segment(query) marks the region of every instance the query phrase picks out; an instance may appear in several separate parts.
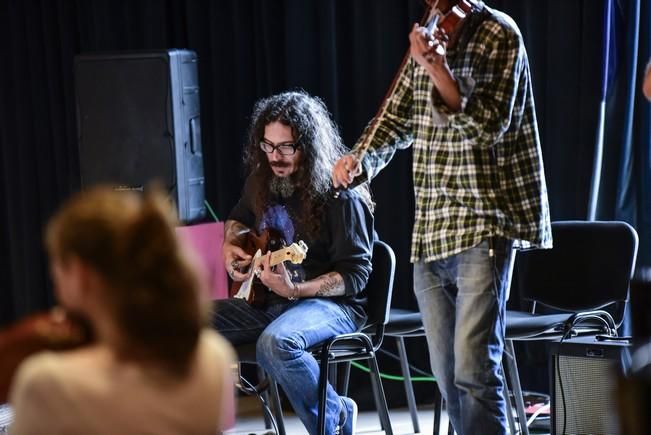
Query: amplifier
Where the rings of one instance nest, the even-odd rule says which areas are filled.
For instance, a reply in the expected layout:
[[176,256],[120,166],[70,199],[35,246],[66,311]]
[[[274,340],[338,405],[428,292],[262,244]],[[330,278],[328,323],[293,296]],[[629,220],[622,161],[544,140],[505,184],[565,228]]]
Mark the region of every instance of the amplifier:
[[619,433],[616,402],[617,374],[621,366],[622,358],[628,356],[629,341],[598,340],[593,337],[582,337],[551,344],[550,378],[551,384],[551,422],[552,434],[603,434],[611,435]]

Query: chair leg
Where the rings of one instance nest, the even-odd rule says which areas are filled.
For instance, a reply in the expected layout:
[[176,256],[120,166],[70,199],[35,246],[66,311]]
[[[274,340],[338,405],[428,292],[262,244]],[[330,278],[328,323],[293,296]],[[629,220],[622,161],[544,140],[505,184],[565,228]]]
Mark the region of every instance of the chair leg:
[[371,382],[374,387],[373,389],[375,397],[377,409],[382,427],[386,435],[393,435],[386,399],[381,381],[379,368],[374,354],[369,360],[369,367],[371,370]]
[[[506,410],[507,418],[510,430],[510,434],[515,434],[517,433],[514,416],[513,415],[513,409],[512,409],[506,372],[504,368],[504,364],[502,361],[502,373],[504,381],[503,395],[506,405]],[[505,354],[503,358],[509,358]]]
[[284,425],[284,418],[280,401],[280,400],[277,382],[270,378],[269,390],[269,394],[271,400],[269,401],[272,412],[276,421],[277,429],[278,430],[277,435],[286,435],[286,431]]
[[448,435],[455,435],[455,431],[453,426],[450,421],[449,423],[448,421]]
[[322,351],[320,358],[319,394],[319,404],[317,433],[320,435],[326,435],[325,430],[325,419],[326,409],[327,391],[327,387],[329,376],[329,356],[328,352]]
[[338,373],[339,365],[338,363],[336,364],[331,364],[329,369],[328,380],[331,386],[338,392],[337,388],[338,386]]
[[[379,394],[380,394],[377,388],[377,386],[373,379],[373,374],[374,373],[370,372],[371,382],[371,387],[374,400],[374,401],[376,405],[376,409],[380,410],[380,401]],[[384,422],[380,418],[380,422],[381,430],[384,431],[385,429]],[[370,367],[370,362],[369,365]]]
[[516,405],[516,409],[518,417],[520,430],[523,435],[529,435],[527,424],[526,414],[524,408],[524,404],[522,391],[519,378],[519,374],[512,340],[505,340],[506,369],[507,369],[513,392]]
[[340,363],[341,368],[340,372],[341,374],[339,380],[340,384],[338,386],[337,390],[340,395],[344,396],[348,396],[348,391],[350,375],[351,365],[349,361]]
[[400,336],[396,337],[396,343],[400,359],[400,361],[407,402],[411,417],[413,428],[415,433],[420,433],[419,421],[417,411],[417,407],[415,399],[408,361],[405,347],[404,338]]
[[[272,429],[272,424],[270,418],[266,412],[263,412],[264,424],[266,430]],[[258,365],[256,369],[257,372],[258,380],[261,381],[267,377],[267,376],[263,369]],[[261,394],[266,403],[270,403],[269,391],[265,389]],[[270,382],[274,382],[271,379]]]
[[438,385],[435,387],[434,406],[434,414],[433,431],[433,435],[439,435],[441,426],[442,406],[443,406],[442,401],[442,397]]

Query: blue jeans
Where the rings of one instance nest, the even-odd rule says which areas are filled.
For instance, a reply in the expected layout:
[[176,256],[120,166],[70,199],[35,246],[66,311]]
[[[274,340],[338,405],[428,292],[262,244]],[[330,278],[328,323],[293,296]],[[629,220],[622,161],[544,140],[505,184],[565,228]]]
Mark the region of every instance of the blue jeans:
[[[318,388],[320,368],[318,362],[306,349],[336,335],[357,331],[361,325],[357,325],[349,316],[341,305],[327,298],[306,298],[295,302],[272,305],[264,309],[255,308],[240,299],[217,301],[213,315],[213,326],[235,345],[257,340],[256,351],[258,364],[281,386],[295,411],[310,434],[316,434],[318,423]],[[342,401],[329,383],[327,389],[326,418],[326,433],[332,434],[339,423],[342,406]]]
[[421,262],[414,265],[414,285],[416,298],[422,315],[428,343],[431,364],[443,397],[447,403],[448,414],[457,433],[461,435],[492,434],[506,434],[506,406],[503,396],[504,381],[501,372],[501,362],[504,345],[505,318],[505,305],[510,284],[513,258],[512,241],[503,238],[493,237],[468,250],[444,259],[427,263]]

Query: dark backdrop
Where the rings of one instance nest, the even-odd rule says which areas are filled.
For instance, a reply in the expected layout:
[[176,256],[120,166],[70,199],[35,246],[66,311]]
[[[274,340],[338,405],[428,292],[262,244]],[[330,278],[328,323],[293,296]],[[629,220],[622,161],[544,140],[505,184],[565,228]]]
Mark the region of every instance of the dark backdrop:
[[[222,219],[237,200],[243,175],[241,160],[242,144],[252,105],[258,98],[297,86],[323,98],[339,125],[346,144],[352,145],[378,106],[407,47],[407,35],[411,25],[421,17],[424,5],[418,0],[68,0],[4,0],[0,2],[0,253],[0,324],[6,324],[30,312],[51,306],[53,299],[41,242],[43,225],[63,199],[80,186],[74,99],[73,56],[78,53],[139,49],[188,48],[198,52],[206,192],[206,196]],[[553,219],[586,218],[600,87],[602,48],[603,1],[592,0],[488,0],[488,4],[509,13],[521,27],[530,58]],[[413,203],[410,173],[411,155],[409,151],[400,153],[372,185],[377,204],[377,228],[380,236],[394,247],[398,260],[394,303],[399,306],[416,307],[411,290],[411,268],[408,262]],[[411,343],[415,366],[428,367],[423,342]],[[388,361],[383,367],[389,372],[394,367]]]

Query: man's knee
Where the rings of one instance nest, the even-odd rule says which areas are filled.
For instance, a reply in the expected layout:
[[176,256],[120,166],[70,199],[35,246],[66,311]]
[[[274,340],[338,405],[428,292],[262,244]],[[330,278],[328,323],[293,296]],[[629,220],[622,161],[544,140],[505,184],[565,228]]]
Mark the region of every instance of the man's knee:
[[294,358],[303,351],[295,339],[288,335],[264,331],[257,340],[256,349],[256,353],[258,362],[264,365],[264,361],[269,361],[286,360]]

